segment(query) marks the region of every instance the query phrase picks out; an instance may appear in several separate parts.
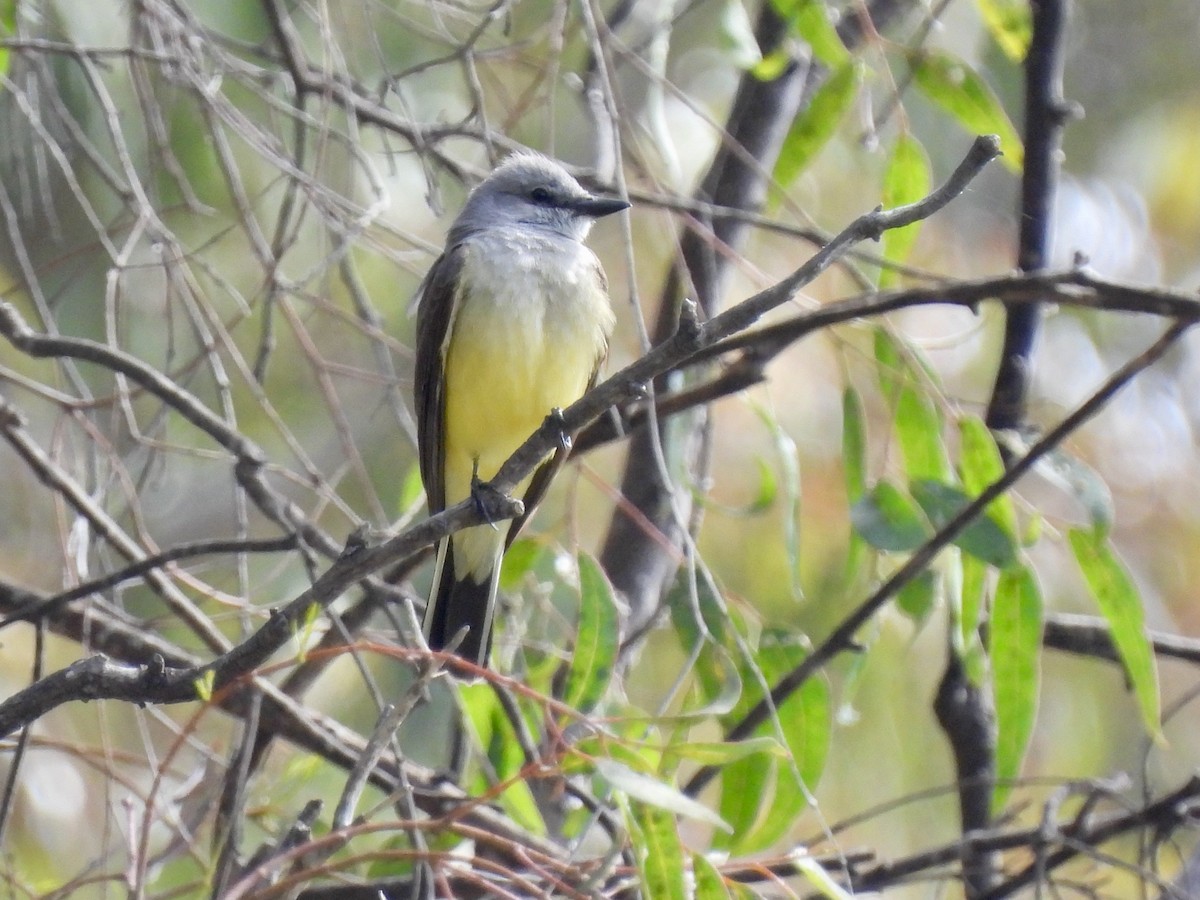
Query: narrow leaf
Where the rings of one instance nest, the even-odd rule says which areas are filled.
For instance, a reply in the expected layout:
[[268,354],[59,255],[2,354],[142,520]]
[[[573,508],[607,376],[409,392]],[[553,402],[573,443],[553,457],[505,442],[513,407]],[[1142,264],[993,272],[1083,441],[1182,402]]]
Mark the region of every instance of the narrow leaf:
[[968,132],[976,135],[995,134],[999,139],[1003,155],[1001,161],[1011,170],[1019,172],[1023,167],[1023,147],[1017,132],[997,97],[982,77],[963,61],[945,53],[924,51],[914,55],[912,63],[915,82],[925,95],[953,117]]
[[682,717],[704,717],[725,715],[737,703],[742,691],[741,675],[728,647],[734,646],[736,639],[728,632],[733,625],[722,600],[711,591],[709,579],[698,579],[695,584],[698,596],[690,596],[692,586],[685,569],[681,569],[665,600],[665,605],[670,611],[671,621],[685,654],[691,655],[699,643],[703,643],[694,667],[699,705],[685,709]]
[[[16,29],[17,0],[0,0],[0,37],[9,38],[15,35]],[[0,48],[0,74],[8,75],[11,58],[8,48]]]
[[910,381],[901,387],[897,402],[894,424],[905,464],[905,472],[911,481],[929,479],[941,481],[950,481],[951,469],[942,434],[942,417],[937,407],[927,394]]
[[[883,202],[885,207],[892,208],[909,204],[921,199],[929,192],[932,178],[929,160],[921,143],[906,132],[900,136],[893,147],[883,181]],[[883,256],[887,261],[898,264],[906,261],[919,234],[921,223],[915,222],[902,228],[887,230],[882,237]],[[891,268],[883,268],[880,277],[880,287],[885,288],[897,281],[897,272]]]
[[799,550],[800,546],[799,529],[801,502],[801,479],[799,463],[799,452],[794,440],[772,412],[762,407],[756,407],[759,417],[771,435],[781,475],[782,500],[786,505],[786,513],[782,518],[782,527],[784,548],[789,564],[789,570],[792,574],[791,585],[793,597],[803,600],[803,591],[799,575],[800,569]]
[[[975,416],[965,416],[959,420],[960,448],[959,474],[964,488],[970,496],[977,497],[1004,475],[1005,468],[1002,456],[990,431],[982,420]],[[1006,494],[989,504],[987,513],[1007,533],[1015,545],[1019,539],[1018,523],[1015,507],[1010,496]]]
[[785,187],[791,184],[832,137],[856,94],[862,77],[862,67],[857,61],[849,61],[834,70],[813,96],[811,102],[793,123],[784,141],[774,173],[778,182]]
[[826,0],[772,0],[775,9],[788,24],[791,31],[801,38],[811,48],[814,58],[832,70],[849,60],[849,54],[831,18],[831,10]]
[[867,489],[867,447],[866,424],[861,395],[852,387],[847,387],[843,393],[842,404],[843,437],[842,442],[842,453],[843,467],[847,496],[851,504],[855,503],[863,497]]
[[508,592],[515,592],[525,578],[539,563],[546,552],[545,546],[538,540],[531,538],[519,538],[505,552],[502,561],[500,580],[501,590]]
[[602,700],[610,682],[617,653],[619,627],[618,612],[612,589],[597,562],[588,554],[580,553],[577,559],[580,582],[580,617],[574,651],[571,655],[563,692],[563,702],[582,712],[589,712]]
[[706,742],[684,741],[670,744],[663,748],[664,755],[687,759],[703,765],[723,766],[755,754],[765,754],[779,758],[787,757],[787,750],[773,737],[765,735],[740,741],[724,742]]
[[966,649],[975,643],[982,613],[984,596],[987,583],[987,566],[982,560],[972,555],[961,555],[961,595],[960,628],[961,646]]
[[401,510],[407,510],[415,506],[422,501],[424,487],[421,480],[419,466],[414,464],[407,470],[401,484],[400,495],[398,499],[397,508]]
[[714,837],[714,847],[718,849],[730,849],[741,846],[741,841],[754,830],[762,811],[769,803],[768,789],[773,771],[772,767],[762,758],[752,758],[739,761],[726,766],[722,771],[719,810],[722,820],[729,824],[728,835],[718,835]]
[[631,813],[636,825],[635,851],[637,858],[645,896],[667,900],[687,900],[688,896],[684,880],[684,854],[674,817],[661,808],[634,804]]
[[694,878],[694,900],[730,900],[731,895],[722,876],[713,863],[705,855],[697,853],[692,855],[692,859]]
[[873,339],[877,374],[884,400],[893,410],[893,424],[904,460],[905,472],[910,479],[928,478],[949,481],[951,470],[942,434],[942,416],[937,406],[923,386],[936,380],[921,359],[905,348],[884,328],[877,328]]
[[1010,60],[1018,63],[1024,60],[1028,50],[1032,36],[1032,17],[1031,4],[1026,0],[975,0],[987,28],[996,43]]
[[686,795],[673,786],[653,777],[635,771],[625,764],[612,759],[599,758],[594,761],[595,769],[612,787],[622,792],[632,800],[647,804],[680,816],[707,823],[728,832],[730,827],[711,809]]
[[1161,738],[1159,685],[1152,646],[1145,629],[1143,605],[1135,584],[1125,568],[1111,548],[1106,537],[1094,530],[1074,529],[1069,534],[1069,542],[1089,589],[1109,627],[1113,641],[1134,691],[1147,732],[1157,739]]
[[876,372],[884,402],[890,406],[895,404],[901,387],[910,372],[899,346],[885,327],[875,327],[873,337],[873,350],[876,363]]
[[920,546],[931,536],[932,532],[926,519],[917,505],[896,487],[887,481],[881,481],[861,500],[850,509],[851,523],[858,534],[871,545],[880,550],[895,552],[910,551]]
[[[524,756],[511,724],[495,697],[495,692],[488,684],[473,684],[460,687],[460,701],[479,744],[486,753],[493,772],[501,780],[515,779],[525,764]],[[525,780],[513,780],[506,788],[499,798],[508,815],[535,834],[545,834],[546,827],[537,803]],[[481,781],[475,788],[480,791],[488,790],[488,785]]]
[[[1002,569],[1016,562],[1018,549],[1015,538],[998,525],[985,511],[965,527],[954,540],[954,544],[970,554],[998,568]],[[920,480],[911,485],[912,494],[936,530],[948,523],[972,502],[968,496],[956,487],[931,480]]]
[[919,627],[924,624],[936,605],[938,579],[934,570],[926,569],[902,587],[896,598],[896,606]]
[[[783,759],[774,754],[748,757],[724,768],[722,775],[721,813],[734,830],[730,836],[718,835],[713,844],[743,855],[770,847],[784,836],[802,809],[811,801],[810,788],[816,784],[824,770],[831,738],[831,702],[826,682],[813,678],[779,705],[777,721],[762,724],[756,733],[763,736],[782,734],[788,753]],[[754,659],[762,678],[771,685],[804,660],[807,650],[786,633],[778,629],[766,631]],[[746,674],[746,692],[731,718],[738,718],[762,698],[760,681]]]
[[1040,589],[1032,572],[1024,566],[1015,566],[1002,571],[997,585],[989,635],[997,729],[996,767],[997,783],[993,796],[992,807],[995,815],[1002,811],[1011,789],[1005,782],[1018,776],[1035,723],[1040,679],[1039,663],[1043,613]]

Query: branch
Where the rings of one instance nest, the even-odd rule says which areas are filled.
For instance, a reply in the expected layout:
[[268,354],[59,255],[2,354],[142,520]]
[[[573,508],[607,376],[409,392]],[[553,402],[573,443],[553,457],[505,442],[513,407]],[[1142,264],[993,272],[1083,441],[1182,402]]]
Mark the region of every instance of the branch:
[[[1182,322],[1200,321],[1200,298],[1193,292],[1124,283],[1101,278],[1083,268],[1057,272],[1021,274],[863,294],[833,302],[766,327],[745,331],[700,349],[679,363],[678,369],[738,352],[742,353],[710,380],[656,399],[653,409],[660,419],[740,391],[762,381],[767,363],[799,340],[824,329],[919,306],[946,305],[975,309],[983,302],[997,302],[1011,308],[1052,301],[1061,305],[1087,309],[1154,315]],[[575,440],[572,453],[583,453],[609,441],[619,439],[645,424],[649,415],[645,401],[638,398],[593,422]]]
[[39,334],[29,327],[12,304],[0,300],[0,334],[13,346],[33,358],[67,358],[93,363],[130,380],[160,400],[205,434],[233,457],[235,473],[239,483],[266,517],[289,530],[295,529],[306,545],[319,549],[331,557],[336,555],[337,547],[330,537],[310,522],[300,508],[270,487],[264,475],[268,455],[255,443],[214,413],[191,393],[181,388],[167,376],[130,354],[89,339]]
[[[901,589],[928,567],[940,551],[949,546],[991,503],[1007,491],[1040,460],[1097,413],[1122,388],[1138,374],[1162,357],[1186,331],[1191,322],[1176,322],[1150,347],[1121,367],[1092,396],[1034,444],[1024,456],[1014,462],[1000,479],[992,483],[920,548],[842,622],[803,662],[780,679],[765,698],[749,711],[726,735],[726,741],[737,741],[748,737],[767,720],[775,709],[834,657],[855,647],[854,637],[858,630]],[[706,766],[696,772],[683,790],[690,795],[697,795],[720,771],[716,766]]]
[[300,631],[313,606],[324,608],[356,583],[384,566],[410,555],[461,528],[515,517],[523,510],[519,501],[498,497],[486,509],[469,499],[370,548],[361,536],[353,536],[341,556],[316,582],[282,609],[272,612],[267,622],[245,641],[210,662],[168,667],[161,656],[141,665],[117,662],[98,656],[82,660],[54,673],[0,703],[0,736],[6,735],[60,705],[73,700],[118,699],[141,703],[175,703],[196,701],[205,692],[216,693],[251,673]]
[[674,335],[610,377],[557,416],[550,416],[501,468],[490,484],[501,493],[508,493],[560,443],[562,433],[574,434],[610,410],[644,396],[644,386],[663,374],[699,359],[701,354],[754,324],[766,313],[791,300],[796,293],[844,255],[858,242],[879,237],[884,231],[901,227],[931,216],[957,197],[999,152],[998,141],[992,136],[977,137],[969,152],[949,179],[923,200],[891,210],[877,209],[858,218],[788,277],[703,323],[686,316]]
[[881,891],[888,887],[911,882],[914,876],[944,867],[958,865],[964,857],[1015,850],[1032,851],[1037,858],[1018,873],[993,887],[979,900],[999,900],[1017,893],[1038,881],[1046,874],[1105,842],[1139,829],[1149,829],[1158,834],[1171,834],[1174,830],[1192,823],[1200,797],[1200,777],[1193,776],[1179,788],[1137,809],[1092,820],[1085,814],[1047,829],[1045,823],[1019,829],[989,829],[966,834],[961,840],[876,866],[853,877],[849,882],[855,892]]
[[[1062,95],[1066,0],[1032,0],[1032,39],[1026,60],[1025,131],[1025,162],[1022,180],[1018,265],[1023,272],[1037,272],[1048,266],[1061,156],[1062,133],[1067,117],[1067,107]],[[986,421],[992,429],[1016,428],[1022,423],[1025,414],[1033,348],[1040,322],[1040,311],[1036,305],[1009,312],[1006,322],[1004,344]]]

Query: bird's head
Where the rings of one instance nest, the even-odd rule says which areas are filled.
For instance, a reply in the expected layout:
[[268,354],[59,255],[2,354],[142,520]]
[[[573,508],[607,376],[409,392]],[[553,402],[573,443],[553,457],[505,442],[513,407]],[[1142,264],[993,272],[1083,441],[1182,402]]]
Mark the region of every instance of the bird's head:
[[540,154],[525,152],[512,155],[474,189],[453,229],[468,233],[489,228],[522,225],[542,228],[582,242],[595,219],[626,209],[630,204],[624,200],[598,197],[590,193],[559,164]]

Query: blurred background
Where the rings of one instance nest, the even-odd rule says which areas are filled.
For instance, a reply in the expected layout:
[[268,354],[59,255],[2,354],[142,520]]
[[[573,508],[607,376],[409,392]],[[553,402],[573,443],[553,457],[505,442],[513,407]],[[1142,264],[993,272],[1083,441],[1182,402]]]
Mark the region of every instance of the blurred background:
[[[265,482],[338,547],[357,526],[407,525],[425,514],[416,471],[411,395],[412,296],[471,185],[512,147],[532,146],[628,191],[635,205],[626,223],[605,219],[589,240],[606,267],[619,320],[608,372],[641,356],[691,195],[717,149],[734,92],[747,68],[764,65],[752,32],[757,7],[732,0],[683,0],[587,10],[611,18],[621,157],[608,154],[589,98],[589,19],[575,3],[290,3],[288,24],[306,56],[308,91],[276,39],[271,3],[44,1],[7,3],[0,82],[0,294],[37,333],[89,339],[155,367],[265,452]],[[36,359],[0,342],[0,393],[11,422],[0,445],[0,582],[50,596],[155,551],[201,540],[277,537],[281,529],[239,487],[228,451],[131,381],[86,360]],[[869,477],[900,471],[888,410],[876,381],[873,321],[834,327],[793,345],[770,364],[765,383],[713,403],[712,471],[690,488],[703,514],[697,554],[739,616],[819,641],[895,563],[884,554],[853,570],[843,455],[843,389],[853,384],[867,402]],[[1076,3],[1071,13],[1064,94],[1086,114],[1067,127],[1053,243],[1057,268],[1079,259],[1109,279],[1193,291],[1200,278],[1200,22],[1192,0],[1161,0],[1144,8],[1113,2]],[[4,872],[15,896],[96,891],[123,866],[131,836],[147,834],[156,896],[188,882],[203,865],[180,851],[208,815],[212,779],[225,767],[236,723],[195,707],[143,708],[109,702],[65,705],[34,724],[5,832]],[[774,184],[764,215],[777,227],[754,229],[731,271],[724,307],[779,281],[813,253],[812,233],[832,233],[877,204],[896,135],[919,140],[936,185],[959,163],[973,137],[911,84],[908,62],[915,48],[944,50],[979,74],[1020,128],[1022,72],[986,28],[982,3],[953,0],[907,7],[896,25],[860,45],[861,83],[829,138],[792,179]],[[899,856],[957,837],[952,761],[929,706],[942,670],[946,625],[942,607],[923,617],[888,608],[861,635],[869,652],[841,658],[824,674],[832,725],[827,759],[808,806],[776,847],[818,841],[832,822],[910,797],[839,836],[837,845]],[[1198,345],[1193,335],[1074,435],[1066,450],[1111,492],[1114,543],[1141,592],[1149,628],[1200,638],[1193,594],[1200,567]],[[1118,666],[1045,652],[1036,728],[1013,809],[1036,820],[1042,800],[1067,780],[1131,778],[1133,796],[1170,789],[1200,765],[1193,665],[1160,664],[1165,741],[1151,742]],[[525,605],[501,638],[501,660],[523,646],[566,647],[574,550],[598,551],[617,503],[624,444],[592,451],[559,480],[527,537],[537,559],[505,584]],[[995,163],[958,200],[924,224],[896,284],[1002,275],[1016,266],[1018,174]],[[1036,351],[1031,417],[1049,428],[1162,331],[1156,318],[1049,308]],[[947,420],[985,409],[999,352],[1002,310],[927,305],[887,318],[886,326],[932,373],[924,389]],[[239,554],[177,563],[170,581],[228,641],[236,641],[307,587],[326,549],[312,553]],[[1062,535],[1090,515],[1077,494],[1045,471],[1022,481],[1017,508],[1041,533],[1026,550],[1050,611],[1095,613]],[[337,798],[341,774],[312,756],[277,744],[251,794],[249,825],[265,840],[309,795]],[[378,716],[360,666],[390,695],[407,684],[406,670],[384,654],[339,657],[323,670],[304,701],[365,732]],[[627,666],[612,715],[675,708],[686,655],[674,628],[659,627]],[[109,590],[106,602],[179,646],[204,657],[212,649],[143,581]],[[876,245],[806,287],[775,319],[863,292],[880,279]],[[419,761],[443,763],[448,706],[441,694],[406,722],[403,746]],[[36,658],[33,627],[20,623],[0,632],[0,697],[28,685]],[[55,670],[90,652],[85,625],[80,639],[49,636],[40,671]],[[393,622],[377,615],[365,636],[397,641]],[[428,586],[427,566],[404,585],[418,601]],[[372,100],[351,117],[339,89]],[[709,833],[700,827],[683,838],[702,851]],[[98,510],[84,516],[66,485]],[[1111,871],[1110,896],[1128,895]],[[285,671],[299,644],[278,657]]]

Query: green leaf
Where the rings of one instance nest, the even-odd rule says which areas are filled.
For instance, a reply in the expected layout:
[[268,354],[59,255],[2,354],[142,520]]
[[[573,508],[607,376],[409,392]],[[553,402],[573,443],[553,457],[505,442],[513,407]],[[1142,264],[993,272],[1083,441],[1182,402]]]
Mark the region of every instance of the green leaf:
[[867,440],[865,416],[861,396],[853,387],[847,387],[843,393],[842,404],[843,437],[842,442],[842,455],[844,476],[848,500],[852,504],[860,500],[867,492]]
[[784,141],[775,169],[775,176],[778,182],[785,187],[791,184],[815,157],[821,148],[831,139],[857,92],[862,78],[862,67],[857,61],[849,61],[836,68],[817,90],[808,106],[794,121]]
[[[496,698],[491,685],[481,683],[460,686],[459,693],[461,704],[478,743],[484,750],[497,778],[503,780],[515,779],[525,765],[526,760],[511,724]],[[537,804],[525,780],[513,780],[499,797],[500,803],[511,817],[533,833],[541,835],[546,833],[546,827]],[[489,786],[481,781],[473,787],[480,792],[487,790]]]
[[[777,707],[777,721],[764,723],[755,733],[760,736],[782,734],[788,754],[783,760],[774,754],[758,754],[732,763],[722,770],[720,810],[733,829],[731,836],[717,835],[714,844],[740,854],[754,852],[773,845],[785,834],[810,799],[809,789],[816,784],[823,772],[831,739],[831,702],[826,682],[814,677]],[[808,652],[790,634],[780,629],[765,631],[754,660],[765,683],[773,684],[803,661]],[[760,680],[747,672],[743,674],[747,690],[726,723],[740,718],[763,697]]]
[[569,706],[585,713],[591,711],[603,699],[612,676],[618,649],[619,622],[617,607],[611,587],[599,565],[590,555],[581,552],[577,559],[580,582],[580,619],[573,653],[571,654],[563,692],[563,701]]
[[415,464],[409,467],[402,482],[397,508],[403,511],[417,506],[422,499],[424,490],[418,465]]
[[765,754],[779,758],[787,757],[787,750],[773,737],[765,735],[740,741],[724,742],[708,742],[682,741],[669,744],[663,748],[664,756],[691,760],[700,764],[722,766],[755,754]]
[[294,636],[297,643],[297,662],[302,663],[306,662],[308,649],[313,644],[314,631],[323,609],[320,604],[313,602],[306,607],[304,617],[298,624],[297,632]]
[[744,512],[751,514],[757,514],[768,510],[775,504],[778,493],[778,480],[774,471],[768,463],[760,457],[755,457],[759,475],[758,486],[754,498]]
[[[17,0],[0,0],[0,36],[7,38],[15,37],[16,32]],[[9,50],[5,48],[0,48],[0,74],[8,75],[11,58]]]
[[692,585],[688,570],[682,567],[664,602],[670,612],[672,624],[686,655],[691,655],[702,642],[693,670],[699,702],[698,707],[688,707],[682,715],[686,718],[720,716],[734,708],[742,691],[741,676],[731,650],[736,650],[736,639],[729,631],[734,625],[729,612],[721,598],[713,593],[710,579],[698,577],[695,582],[696,598],[691,597]]
[[1068,534],[1071,547],[1088,587],[1109,627],[1112,639],[1132,686],[1147,732],[1157,740],[1161,739],[1159,686],[1152,645],[1145,629],[1143,605],[1135,584],[1125,568],[1110,547],[1106,536],[1096,530],[1074,529]]
[[896,606],[918,626],[923,625],[935,607],[937,594],[938,578],[934,570],[926,569],[902,587],[896,598]]
[[942,418],[937,407],[924,392],[917,389],[916,385],[910,382],[902,386],[898,398],[894,423],[905,463],[905,472],[911,481],[926,479],[944,481],[950,481],[951,469],[942,435]]
[[[893,147],[883,182],[883,205],[888,208],[894,208],[915,202],[929,193],[932,178],[929,160],[921,143],[906,132],[900,136]],[[920,231],[921,222],[915,222],[907,226],[886,231],[882,236],[882,248],[884,260],[897,264],[906,262]],[[879,288],[886,288],[898,280],[895,269],[884,268],[880,275]]]
[[518,538],[504,553],[501,564],[500,587],[504,592],[515,592],[526,577],[538,565],[546,551],[545,546],[535,538]]
[[1001,812],[1012,787],[1005,783],[1019,775],[1036,718],[1040,678],[1039,664],[1043,613],[1041,593],[1033,573],[1025,566],[1014,566],[1003,571],[998,581],[989,632],[989,651],[992,664],[997,731],[996,765],[997,783],[993,796],[992,807],[994,815]]
[[793,598],[803,600],[803,590],[799,576],[800,569],[799,550],[800,546],[799,529],[801,502],[801,477],[799,463],[799,452],[794,440],[772,412],[761,406],[755,406],[759,416],[771,436],[781,474],[783,499],[786,503],[786,511],[781,524],[784,550],[789,563],[789,571],[792,575],[791,584]]
[[755,64],[749,70],[756,79],[766,82],[772,81],[780,77],[792,61],[792,56],[786,46],[781,46],[769,54],[763,57]]
[[215,678],[216,674],[214,669],[209,668],[204,670],[201,676],[194,679],[193,684],[198,698],[205,703],[211,702],[215,685]]
[[692,859],[694,878],[694,900],[730,900],[730,893],[721,874],[710,860],[702,854],[697,853],[692,855]]
[[838,68],[849,60],[850,55],[840,37],[831,17],[831,10],[825,0],[772,0],[773,5],[782,18],[788,22],[790,31],[805,41],[811,49],[815,59],[830,69]]
[[[985,510],[961,531],[953,543],[968,553],[998,568],[1002,569],[1016,562],[1018,549],[1015,537],[1007,532],[992,519]],[[958,488],[934,480],[919,480],[910,485],[913,495],[935,529],[941,529],[972,502],[971,498]]]
[[910,498],[889,482],[881,480],[863,499],[853,505],[850,511],[851,523],[857,533],[872,546],[880,550],[895,552],[911,551],[922,545],[932,534],[929,524],[918,506]]
[[630,814],[634,822],[635,850],[645,896],[667,900],[687,900],[688,895],[684,879],[684,854],[674,817],[659,807],[633,804]]
[[894,407],[894,426],[904,460],[905,472],[910,480],[927,478],[949,482],[951,469],[943,438],[942,415],[924,385],[934,383],[934,376],[922,366],[921,360],[901,346],[885,329],[875,329],[875,350],[878,377],[885,402]]
[[[1004,462],[990,430],[980,418],[973,416],[964,416],[959,422],[960,446],[959,475],[965,490],[971,497],[977,497],[1006,474]],[[988,505],[988,515],[1007,533],[1014,544],[1019,542],[1019,529],[1015,506],[1010,496],[1006,493]]]
[[768,805],[772,798],[767,794],[773,770],[763,759],[747,759],[728,765],[722,771],[719,807],[721,818],[729,824],[729,835],[715,835],[713,842],[715,848],[729,849],[740,845],[742,837],[751,834],[759,820],[761,811]]
[[876,327],[873,331],[873,351],[877,365],[876,371],[883,400],[889,407],[895,405],[901,388],[906,380],[911,377],[911,370],[899,345],[885,327]]
[[984,595],[987,584],[987,575],[988,569],[985,563],[977,557],[968,554],[960,557],[962,578],[960,621],[961,648],[968,648],[975,643],[983,608]]
[[975,0],[988,31],[1006,56],[1014,62],[1021,62],[1025,59],[1032,37],[1032,12],[1029,0]]
[[999,100],[983,78],[962,60],[942,52],[921,51],[913,55],[912,62],[915,83],[926,96],[954,118],[968,132],[976,135],[995,134],[999,139],[1003,163],[1013,171],[1020,172],[1023,166],[1023,146],[1015,128],[1005,112]]
[[620,791],[632,800],[658,808],[679,816],[692,819],[712,825],[724,831],[729,831],[730,827],[721,817],[706,806],[684,794],[675,787],[655,777],[637,772],[624,763],[609,758],[598,758],[594,760],[595,771],[615,789]]

